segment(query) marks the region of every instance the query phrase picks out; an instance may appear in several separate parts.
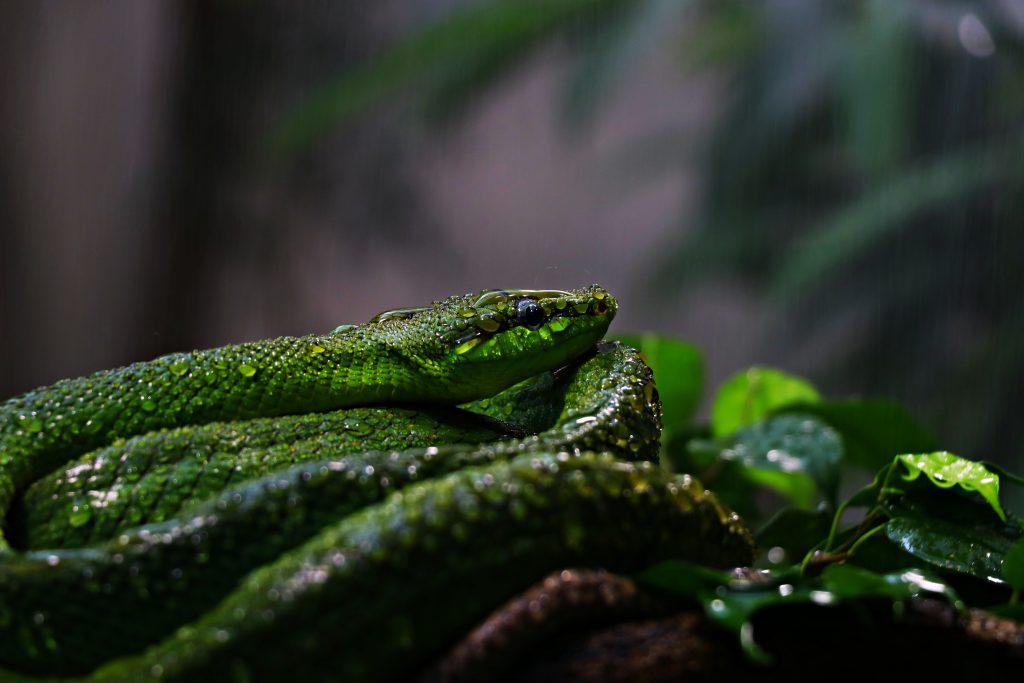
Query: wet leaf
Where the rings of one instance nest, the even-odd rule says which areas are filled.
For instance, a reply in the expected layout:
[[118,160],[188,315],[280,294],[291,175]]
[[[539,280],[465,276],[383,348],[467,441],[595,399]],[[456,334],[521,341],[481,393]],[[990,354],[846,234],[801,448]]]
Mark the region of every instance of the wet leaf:
[[764,367],[752,367],[734,375],[725,381],[719,389],[714,402],[711,419],[712,431],[715,436],[725,436],[745,426],[759,422],[771,412],[793,403],[800,402],[815,403],[819,401],[819,395],[816,389],[804,380],[775,369]]
[[788,605],[814,604],[825,607],[870,598],[890,599],[894,606],[926,594],[941,598],[962,609],[962,604],[953,590],[939,578],[919,569],[906,569],[886,574],[879,574],[862,568],[844,565],[827,566],[820,577],[803,577],[791,570],[761,573],[762,580],[754,581],[735,578],[726,573],[676,561],[670,561],[652,567],[635,578],[641,584],[700,602],[710,619],[740,635],[744,650],[755,659],[765,661],[770,657],[756,645],[750,623],[752,617],[759,611],[769,607],[784,608]]
[[740,429],[726,437],[699,445],[702,457],[715,450],[719,459],[740,464],[746,477],[754,483],[770,487],[801,507],[810,507],[816,488],[833,505],[837,486],[840,462],[842,458],[842,442],[837,432],[818,419],[808,415],[786,414]]
[[1024,590],[1024,537],[1015,543],[1006,553],[1002,568],[1002,574],[1003,578],[1014,590],[1019,591]]
[[980,463],[965,459],[948,452],[935,452],[924,454],[908,454],[897,456],[896,460],[904,465],[908,472],[902,476],[906,481],[914,481],[921,473],[925,474],[932,483],[941,488],[951,488],[957,485],[966,491],[979,493],[991,506],[1002,520],[1006,520],[1006,516],[999,502],[999,477]]
[[829,532],[833,515],[825,510],[806,510],[788,506],[780,511],[760,528],[755,534],[755,539],[759,547],[765,550],[768,561],[775,565],[799,562],[810,549],[825,539]]
[[888,539],[904,551],[938,568],[969,575],[992,582],[1003,582],[1003,559],[1020,536],[1020,529],[1016,525],[980,522],[976,519],[945,519],[934,516],[915,516],[896,516],[885,524],[885,534]]
[[729,583],[731,576],[726,572],[676,560],[670,560],[653,565],[636,576],[636,580],[648,586],[682,596],[699,600],[713,595],[718,587]]
[[842,564],[836,564],[826,567],[822,574],[822,583],[836,600],[870,597],[886,597],[896,602],[906,601],[927,594],[943,597],[946,601],[959,606],[959,600],[954,590],[938,577],[920,569],[911,569],[885,574],[881,574],[859,567]]
[[846,400],[824,400],[819,402],[790,404],[776,412],[798,412],[814,415],[828,423],[842,435],[844,450],[844,462],[855,465],[873,472],[891,463],[897,454],[930,452],[936,449],[934,437],[925,430],[904,407],[893,401],[882,399],[850,399]]

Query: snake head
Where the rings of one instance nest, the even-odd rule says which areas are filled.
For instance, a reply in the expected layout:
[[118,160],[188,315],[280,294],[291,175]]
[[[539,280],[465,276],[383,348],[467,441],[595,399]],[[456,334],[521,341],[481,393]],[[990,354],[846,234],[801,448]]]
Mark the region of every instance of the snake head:
[[389,311],[376,316],[369,325],[392,329],[391,338],[410,340],[395,351],[419,367],[419,372],[431,376],[461,401],[488,396],[530,376],[565,365],[591,348],[603,337],[617,309],[617,302],[604,288],[594,286],[570,291],[510,289],[492,290],[444,299],[424,308]]
[[534,290],[492,290],[483,292],[467,306],[460,307],[457,313],[464,321],[447,333],[445,339],[451,366],[475,384],[486,386],[490,394],[532,375],[564,365],[593,347],[605,334],[616,311],[616,300],[602,288],[596,285],[589,288],[570,291]]

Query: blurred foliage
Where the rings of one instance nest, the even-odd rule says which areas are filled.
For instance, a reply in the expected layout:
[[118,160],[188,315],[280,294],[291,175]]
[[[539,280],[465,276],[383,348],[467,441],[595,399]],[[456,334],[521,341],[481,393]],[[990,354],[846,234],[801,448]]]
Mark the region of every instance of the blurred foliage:
[[924,409],[926,417],[971,453],[1017,455],[1024,431],[1015,415],[1022,385],[1003,378],[1024,376],[1024,328],[1015,290],[1022,284],[1024,157],[1024,37],[994,3],[872,1],[852,3],[722,3],[707,7],[707,24],[688,49],[727,69],[731,83],[728,103],[703,154],[706,190],[695,234],[681,241],[658,275],[682,288],[704,278],[729,274],[740,277],[781,303],[777,334],[781,344],[800,345],[834,328],[848,330],[852,343],[836,345],[826,382],[853,390],[889,393]]
[[1018,302],[1024,252],[1024,153],[1024,23],[1007,2],[959,2],[952,0],[815,2],[716,0],[491,0],[460,3],[438,22],[421,29],[374,60],[327,83],[281,126],[277,149],[295,156],[353,115],[396,93],[414,97],[430,115],[453,114],[544,44],[561,39],[574,61],[564,88],[564,119],[570,131],[582,128],[644,55],[660,46],[675,45],[682,70],[714,73],[727,84],[723,109],[706,141],[673,140],[671,130],[650,136],[659,142],[641,151],[656,174],[660,164],[699,161],[705,187],[696,223],[683,230],[656,272],[651,290],[669,297],[708,279],[730,277],[780,305],[775,339],[781,348],[800,349],[845,331],[821,377],[827,386],[889,394],[916,406],[960,448],[976,454],[1021,455],[1024,425],[1016,416],[1024,373],[1024,309]]

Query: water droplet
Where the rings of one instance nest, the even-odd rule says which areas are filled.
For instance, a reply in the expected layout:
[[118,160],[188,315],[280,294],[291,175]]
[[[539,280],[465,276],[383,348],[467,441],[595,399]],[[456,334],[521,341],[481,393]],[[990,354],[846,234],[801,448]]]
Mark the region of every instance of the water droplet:
[[73,505],[71,514],[69,517],[68,522],[73,527],[80,527],[89,522],[91,518],[91,509],[87,503]]
[[346,431],[358,436],[364,436],[370,434],[372,431],[372,426],[354,417],[350,417],[342,421],[342,424]]
[[570,323],[570,319],[565,317],[560,317],[552,320],[548,323],[548,327],[554,332],[560,332],[564,330],[568,327]]
[[460,355],[466,353],[481,343],[481,338],[477,337],[474,337],[462,343],[455,347],[454,352]]
[[39,432],[42,428],[42,422],[35,418],[34,414],[32,415],[19,415],[18,418],[19,424],[21,428],[29,432]]
[[483,331],[491,333],[496,332],[500,327],[500,323],[496,320],[492,318],[482,318],[475,322],[476,327]]
[[246,363],[242,363],[237,368],[239,373],[246,377],[252,377],[257,373],[257,368],[253,366]]

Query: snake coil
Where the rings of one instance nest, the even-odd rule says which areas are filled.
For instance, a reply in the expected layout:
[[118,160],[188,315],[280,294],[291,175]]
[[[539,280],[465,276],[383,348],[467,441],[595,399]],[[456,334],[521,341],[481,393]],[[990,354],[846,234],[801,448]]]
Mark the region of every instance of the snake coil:
[[613,296],[595,286],[575,291],[497,290],[445,299],[425,308],[390,311],[361,326],[344,326],[327,335],[269,340],[169,356],[52,385],[9,400],[0,407],[0,509],[7,512],[0,555],[0,671],[26,677],[87,677],[91,681],[186,680],[396,680],[412,674],[500,603],[552,570],[571,565],[630,571],[669,557],[726,567],[750,561],[753,543],[741,522],[688,475],[672,476],[656,466],[661,410],[650,370],[633,349],[600,341],[617,309]]

